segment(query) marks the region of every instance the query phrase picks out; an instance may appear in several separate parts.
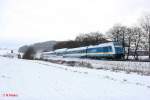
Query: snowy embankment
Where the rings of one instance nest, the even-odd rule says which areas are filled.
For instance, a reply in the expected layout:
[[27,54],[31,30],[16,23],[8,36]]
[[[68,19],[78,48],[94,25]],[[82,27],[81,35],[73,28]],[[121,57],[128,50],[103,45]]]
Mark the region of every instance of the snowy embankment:
[[0,57],[0,100],[134,100],[132,99],[139,100],[149,100],[150,96],[150,77],[148,76],[143,76],[135,74],[127,74],[119,72],[118,73],[112,72],[108,70],[107,71],[101,70],[91,69],[79,67],[69,67],[65,66],[42,61],[33,61],[13,59],[6,58]]
[[137,73],[143,75],[150,75],[150,62],[141,62],[125,61],[118,61],[102,60],[87,59],[73,58],[65,58],[58,56],[49,56],[48,58],[44,58],[44,59],[50,61],[50,62],[63,63],[61,64],[65,63],[64,64],[72,62],[70,61],[75,61],[73,62],[77,63],[72,66],[76,66],[76,64],[81,63],[78,65],[83,65],[85,68],[84,64],[88,65],[87,67],[93,68],[96,69],[102,69],[114,71],[125,71],[126,73],[130,73],[132,72]]

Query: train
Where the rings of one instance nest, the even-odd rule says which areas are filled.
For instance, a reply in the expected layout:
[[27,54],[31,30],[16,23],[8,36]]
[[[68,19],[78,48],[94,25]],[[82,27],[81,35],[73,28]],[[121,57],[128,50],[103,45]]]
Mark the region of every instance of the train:
[[122,45],[118,42],[109,42],[107,43],[103,43],[98,45],[94,45],[82,47],[74,48],[69,48],[71,49],[67,48],[57,49],[57,50],[49,52],[43,52],[41,55],[41,57],[45,58],[53,55],[56,56],[68,57],[83,58],[90,58],[105,59],[105,58],[108,59],[123,59],[124,55],[124,50]]

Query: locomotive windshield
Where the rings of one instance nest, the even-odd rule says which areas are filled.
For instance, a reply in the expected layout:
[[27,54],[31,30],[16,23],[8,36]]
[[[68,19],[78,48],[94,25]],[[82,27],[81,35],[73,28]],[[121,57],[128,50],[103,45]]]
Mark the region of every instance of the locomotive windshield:
[[113,42],[114,44],[114,46],[121,46],[123,45],[119,42]]
[[123,52],[123,48],[118,46],[119,47],[115,47],[115,50],[117,54],[122,54]]
[[112,42],[114,43],[115,51],[117,54],[123,54],[124,53],[123,50],[122,44],[118,42]]

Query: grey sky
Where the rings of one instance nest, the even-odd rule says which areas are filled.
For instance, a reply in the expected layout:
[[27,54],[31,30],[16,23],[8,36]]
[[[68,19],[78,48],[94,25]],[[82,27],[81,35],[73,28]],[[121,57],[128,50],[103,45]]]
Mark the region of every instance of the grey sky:
[[41,41],[54,40],[63,40],[74,39],[76,35],[80,34],[79,33],[95,31],[99,31],[104,33],[111,27],[116,23],[121,23],[125,25],[132,25],[136,23],[138,18],[140,18],[143,13],[148,12],[150,11],[150,1],[148,0],[0,0],[0,47],[14,47],[19,46],[23,44],[29,44],[33,42]]

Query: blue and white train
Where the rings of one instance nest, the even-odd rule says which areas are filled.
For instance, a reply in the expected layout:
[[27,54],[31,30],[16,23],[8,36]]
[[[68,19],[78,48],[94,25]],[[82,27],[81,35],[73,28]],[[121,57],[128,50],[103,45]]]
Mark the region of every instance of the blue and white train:
[[48,54],[49,56],[52,55],[56,55],[66,57],[71,57],[86,58],[103,58],[118,59],[122,59],[124,55],[124,51],[122,45],[121,45],[117,42],[107,42],[109,43],[98,44],[100,45],[89,46],[76,48],[68,49],[67,48],[59,49],[56,50],[48,53],[43,53],[42,55],[46,55]]

